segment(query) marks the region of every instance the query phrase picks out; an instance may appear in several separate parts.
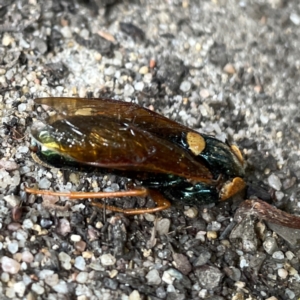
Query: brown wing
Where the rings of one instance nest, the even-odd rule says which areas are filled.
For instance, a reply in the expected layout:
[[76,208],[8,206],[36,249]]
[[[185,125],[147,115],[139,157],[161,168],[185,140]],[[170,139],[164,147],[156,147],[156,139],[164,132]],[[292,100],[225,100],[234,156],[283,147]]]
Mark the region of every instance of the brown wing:
[[165,139],[162,139],[142,129],[135,126],[135,123],[128,123],[110,115],[112,114],[78,115],[74,114],[55,120],[51,119],[47,126],[41,130],[32,131],[33,137],[46,147],[68,156],[75,160],[85,164],[114,169],[158,173],[172,174],[208,183],[212,183],[212,176],[208,169],[200,163],[195,160],[187,151]]
[[105,116],[124,122],[131,124],[163,138],[172,136],[176,137],[188,132],[196,132],[191,129],[183,125],[169,119],[155,112],[135,104],[109,99],[100,98],[96,99],[72,98],[62,98],[51,97],[47,98],[41,98],[35,99],[36,104],[46,105],[52,108],[61,114],[51,117],[48,122],[52,123],[59,118],[63,118],[67,115],[69,116],[76,115],[95,116],[93,115]]

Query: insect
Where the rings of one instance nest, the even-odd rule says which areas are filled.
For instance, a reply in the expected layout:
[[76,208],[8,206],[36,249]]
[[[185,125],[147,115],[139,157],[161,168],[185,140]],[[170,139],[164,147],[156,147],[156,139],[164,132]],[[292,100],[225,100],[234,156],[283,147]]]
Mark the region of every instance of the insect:
[[[105,206],[108,209],[129,214],[139,214],[147,212],[153,212],[168,208],[170,204],[170,200],[181,201],[187,204],[207,204],[228,199],[245,188],[244,175],[244,162],[238,147],[222,142],[213,137],[202,134],[152,111],[135,104],[109,99],[59,98],[37,98],[34,102],[38,105],[46,105],[54,109],[57,113],[48,117],[42,126],[32,126],[31,134],[36,144],[33,156],[37,160],[48,166],[90,173],[95,172],[104,174],[110,173],[131,178],[140,182],[142,187],[123,191],[95,193],[76,192],[64,193],[26,188],[27,193],[67,196],[71,199],[134,196],[145,196],[150,195],[156,203],[156,208],[123,209],[113,206]],[[91,202],[92,205],[103,208],[103,203]]]

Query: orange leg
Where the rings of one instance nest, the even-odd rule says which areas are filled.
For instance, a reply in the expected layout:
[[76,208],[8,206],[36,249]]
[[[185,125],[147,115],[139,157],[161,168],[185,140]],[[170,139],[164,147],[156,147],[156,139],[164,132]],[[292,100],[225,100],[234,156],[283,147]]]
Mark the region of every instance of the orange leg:
[[157,205],[157,207],[151,208],[128,209],[124,209],[113,206],[108,206],[101,203],[95,202],[91,202],[91,205],[101,208],[105,208],[109,210],[117,212],[121,212],[127,215],[141,214],[148,213],[152,213],[166,209],[171,206],[170,202],[163,197],[159,192],[143,188],[124,191],[114,192],[57,192],[46,190],[40,190],[28,188],[24,189],[28,193],[43,195],[63,196],[68,198],[71,200],[93,198],[101,198],[124,197],[144,197],[148,195],[151,196],[154,201]]

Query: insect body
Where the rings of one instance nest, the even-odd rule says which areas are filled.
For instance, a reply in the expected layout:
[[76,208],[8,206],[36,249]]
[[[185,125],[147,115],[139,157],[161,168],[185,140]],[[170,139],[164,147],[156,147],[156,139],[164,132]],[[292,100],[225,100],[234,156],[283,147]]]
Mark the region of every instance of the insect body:
[[[120,192],[123,196],[127,196],[129,192],[144,194],[150,194],[159,205],[155,210],[160,210],[169,206],[167,199],[199,204],[210,203],[220,200],[225,200],[244,189],[245,184],[242,178],[244,174],[244,165],[242,155],[236,146],[231,146],[212,137],[197,132],[147,109],[135,104],[108,99],[56,98],[39,98],[34,101],[39,105],[46,105],[57,111],[56,115],[46,118],[44,127],[32,128],[31,133],[38,144],[35,155],[44,163],[53,167],[69,169],[85,172],[92,172],[111,173],[139,180],[146,189],[142,189]],[[92,193],[75,193],[74,197],[72,192],[71,198],[90,197],[100,197]],[[147,209],[125,211],[117,208],[112,210],[122,211],[126,213],[144,213]],[[54,193],[26,189],[37,194],[46,193]]]

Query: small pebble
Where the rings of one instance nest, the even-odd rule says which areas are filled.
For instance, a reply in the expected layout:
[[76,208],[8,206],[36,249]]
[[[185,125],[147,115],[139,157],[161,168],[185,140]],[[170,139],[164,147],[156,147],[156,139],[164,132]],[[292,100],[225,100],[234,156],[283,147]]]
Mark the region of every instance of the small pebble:
[[162,279],[164,282],[170,285],[174,283],[173,282],[175,278],[173,278],[166,270],[163,274]]
[[10,203],[11,208],[12,207],[20,206],[19,205],[21,201],[20,198],[14,195],[6,195],[8,196],[4,196],[3,198],[9,205]]
[[105,266],[110,266],[115,264],[116,262],[116,258],[110,254],[104,254],[100,256],[100,260],[102,265]]
[[58,274],[54,274],[47,276],[45,279],[45,283],[50,286],[52,287],[58,284],[59,282],[59,278]]
[[281,268],[277,270],[278,274],[278,276],[282,279],[286,279],[288,275],[288,273],[285,269]]
[[144,215],[143,215],[145,219],[149,222],[154,222],[156,217],[155,216],[154,214],[145,213]]
[[18,251],[19,247],[18,242],[15,240],[11,241],[10,243],[8,243],[7,247],[8,251],[12,254],[14,254]]
[[22,103],[18,105],[18,109],[19,113],[21,113],[25,111],[26,111],[27,107],[28,106],[24,103]]
[[156,228],[158,235],[164,235],[168,234],[170,226],[170,224],[171,224],[169,219],[165,218],[162,219],[157,222],[157,224]]
[[68,39],[72,38],[72,32],[69,26],[63,26],[62,28],[61,26],[60,32],[63,36],[64,38]]
[[91,251],[83,251],[82,253],[82,257],[85,259],[89,259],[93,257],[94,253]]
[[23,224],[23,228],[27,229],[31,229],[32,228],[34,224],[33,223],[30,219],[24,219]]
[[17,152],[23,154],[25,154],[29,152],[29,148],[26,146],[20,146],[17,148]]
[[10,171],[16,170],[20,167],[18,165],[15,161],[5,160],[0,160],[0,168],[4,168],[5,170]]
[[71,227],[70,223],[67,219],[63,218],[64,219],[60,219],[58,223],[57,230],[58,233],[64,236],[71,232]]
[[159,275],[159,272],[155,269],[151,269],[153,270],[150,270],[146,276],[147,282],[150,285],[159,285],[161,283],[161,279]]
[[282,184],[279,178],[275,174],[271,174],[268,178],[268,182],[269,186],[278,191],[281,189],[282,185]]
[[61,280],[60,280],[58,284],[54,286],[52,286],[52,289],[58,293],[64,294],[68,294],[69,292],[68,287],[65,281]]
[[210,228],[211,231],[219,231],[221,228],[221,223],[214,221],[212,221]]
[[274,259],[279,260],[283,260],[284,259],[284,255],[282,251],[275,251],[272,256]]
[[53,275],[54,273],[54,271],[53,270],[45,269],[43,270],[41,270],[38,275],[39,279],[44,280],[48,277]]
[[86,243],[83,241],[81,240],[77,242],[76,241],[74,245],[75,249],[81,252],[83,252],[86,248]]
[[139,73],[143,75],[147,74],[149,71],[149,70],[148,66],[143,66],[139,69]]
[[6,283],[7,282],[8,282],[10,278],[8,273],[4,272],[1,274],[1,281]]
[[124,97],[129,97],[133,95],[135,91],[132,85],[128,84],[127,83],[124,87]]
[[3,256],[1,260],[2,268],[3,271],[8,273],[11,274],[17,274],[19,272],[20,268],[20,263],[15,260],[10,258],[6,256]]
[[77,256],[75,259],[75,261],[74,266],[79,270],[84,271],[86,268],[86,263],[83,257],[81,256]]
[[204,249],[205,250],[201,251],[196,259],[193,263],[194,266],[196,267],[205,265],[210,259],[211,257],[211,253],[208,251]]
[[40,295],[44,294],[45,290],[39,283],[33,283],[31,287],[31,290],[35,292],[36,294]]
[[33,262],[34,258],[34,257],[31,252],[30,252],[27,250],[26,250],[22,252],[22,261],[28,263],[29,263]]
[[51,182],[45,177],[43,178],[39,181],[38,186],[40,189],[49,189],[51,185]]
[[88,280],[88,273],[86,272],[80,272],[76,277],[76,281],[79,283],[83,284],[87,282],[86,281]]
[[286,300],[291,299],[291,300],[295,299],[295,295],[296,296],[294,292],[295,291],[293,291],[288,288],[285,289],[285,294],[286,294],[288,298],[285,298]]
[[137,290],[133,290],[135,291],[132,291],[128,298],[128,300],[140,300],[142,299],[138,291]]
[[216,239],[217,237],[218,236],[216,231],[208,231],[207,234],[207,238],[210,240]]
[[286,256],[288,260],[292,260],[295,256],[295,254],[293,252],[289,251],[288,250],[285,254],[285,256]]
[[296,25],[300,25],[300,16],[294,12],[293,12],[290,14],[290,18],[291,22],[295,24]]
[[192,85],[191,82],[187,81],[183,81],[180,85],[180,89],[182,92],[186,92],[190,91]]
[[71,265],[70,260],[71,262],[71,257],[67,254],[64,252],[60,252],[58,256],[59,259],[63,268],[67,270],[70,270],[72,266]]
[[275,238],[273,237],[267,237],[265,241],[263,242],[263,246],[266,252],[271,255],[278,249],[278,246]]
[[210,96],[210,92],[206,89],[201,89],[200,92],[200,97],[203,99],[205,99],[209,97]]
[[10,45],[14,42],[14,38],[9,34],[8,33],[4,33],[2,40],[2,46],[6,47]]
[[234,75],[232,74],[236,73],[236,71],[233,65],[229,63],[225,65],[223,69],[224,72],[230,75]]
[[81,241],[81,236],[80,235],[72,234],[70,238],[72,242],[77,242]]
[[7,289],[6,287],[5,295],[7,298],[14,299],[15,297],[15,291],[13,287],[8,287]]
[[20,282],[16,282],[13,287],[14,287],[15,292],[19,297],[23,297],[26,289],[26,287],[23,281],[18,281]]
[[176,268],[178,270],[185,275],[187,275],[192,271],[192,267],[188,259],[184,254],[178,253],[174,253],[173,256],[174,261],[174,265]]
[[144,87],[144,83],[142,82],[138,82],[134,84],[134,87],[136,91],[143,91]]
[[196,217],[197,217],[198,213],[198,211],[196,207],[192,207],[184,211],[184,213],[187,217],[192,219]]

